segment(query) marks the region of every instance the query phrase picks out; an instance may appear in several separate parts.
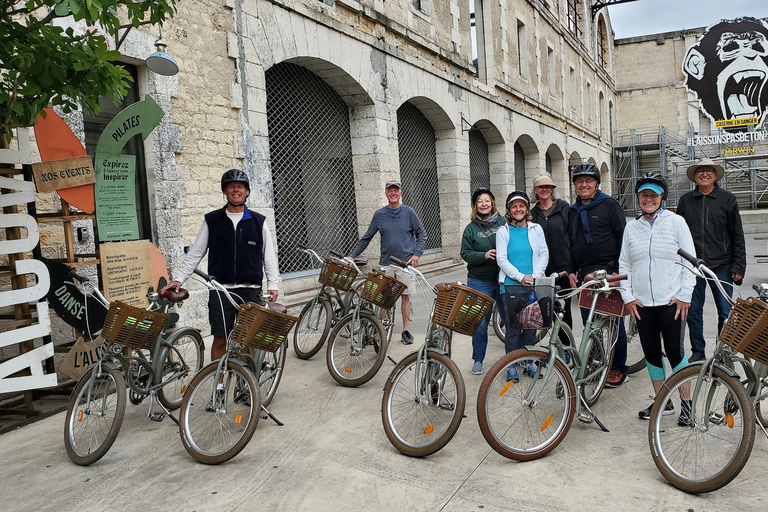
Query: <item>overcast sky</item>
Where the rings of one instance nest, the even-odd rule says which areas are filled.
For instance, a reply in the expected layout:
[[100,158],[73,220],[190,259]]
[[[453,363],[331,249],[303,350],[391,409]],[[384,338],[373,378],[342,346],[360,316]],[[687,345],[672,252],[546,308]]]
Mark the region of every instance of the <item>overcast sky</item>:
[[608,7],[612,26],[617,39],[709,26],[722,19],[731,19],[743,16],[763,18],[768,17],[768,0],[637,0],[635,1]]

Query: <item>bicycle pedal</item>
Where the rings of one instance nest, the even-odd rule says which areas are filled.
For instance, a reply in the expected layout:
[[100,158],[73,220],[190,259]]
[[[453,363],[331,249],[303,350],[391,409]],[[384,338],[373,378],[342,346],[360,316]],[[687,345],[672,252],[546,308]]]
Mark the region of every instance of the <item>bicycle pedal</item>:
[[594,415],[590,413],[586,412],[579,412],[577,416],[579,420],[580,421],[584,423],[589,424],[593,423],[594,419]]
[[156,422],[160,422],[164,420],[165,416],[165,414],[160,412],[153,412],[149,417],[149,419]]

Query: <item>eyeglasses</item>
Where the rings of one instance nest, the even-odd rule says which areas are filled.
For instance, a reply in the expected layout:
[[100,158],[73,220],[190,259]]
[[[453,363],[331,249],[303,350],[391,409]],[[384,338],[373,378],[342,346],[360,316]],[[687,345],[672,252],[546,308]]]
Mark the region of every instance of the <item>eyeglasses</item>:
[[714,169],[706,168],[700,168],[695,171],[696,174],[715,174],[715,173]]
[[596,183],[596,180],[593,178],[578,178],[573,182],[578,185],[580,184],[593,183],[593,182]]

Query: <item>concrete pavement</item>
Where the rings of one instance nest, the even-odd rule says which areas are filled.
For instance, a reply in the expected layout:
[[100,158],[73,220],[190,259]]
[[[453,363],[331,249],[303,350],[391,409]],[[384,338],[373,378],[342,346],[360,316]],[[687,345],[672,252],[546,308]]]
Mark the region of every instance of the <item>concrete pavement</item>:
[[[4,510],[21,511],[60,510],[310,510],[314,511],[361,510],[422,510],[426,511],[511,510],[551,511],[562,510],[757,510],[766,507],[761,490],[768,472],[768,440],[758,430],[751,458],[742,473],[724,489],[698,497],[678,491],[664,480],[651,460],[647,441],[648,423],[637,418],[637,412],[648,405],[652,390],[646,371],[634,375],[622,388],[604,391],[594,411],[611,432],[575,421],[563,443],[542,460],[523,463],[506,460],[488,447],[479,430],[476,417],[476,396],[482,377],[471,375],[471,338],[459,335],[454,338],[454,357],[466,381],[467,399],[466,415],[456,436],[442,451],[421,460],[403,456],[391,446],[384,433],[380,416],[382,389],[393,364],[387,361],[375,379],[356,390],[338,386],[327,372],[324,349],[310,361],[298,360],[289,349],[284,377],[270,410],[286,424],[282,427],[262,419],[250,444],[234,459],[220,466],[204,466],[194,461],[183,449],[176,425],[169,420],[154,424],[146,418],[147,405],[127,406],[126,417],[117,440],[103,459],[90,467],[77,467],[67,457],[63,442],[64,412],[0,436],[0,501]],[[768,254],[765,242],[748,235],[748,274],[741,293],[749,294],[751,284],[768,279],[764,264],[757,264],[754,255]],[[425,305],[419,296],[412,330],[418,343],[423,342]],[[491,335],[486,363],[488,369],[504,352],[502,343]],[[395,340],[388,352],[396,362],[413,350]],[[710,300],[705,316],[711,340],[716,320]],[[466,279],[464,270],[431,279],[435,282]]]

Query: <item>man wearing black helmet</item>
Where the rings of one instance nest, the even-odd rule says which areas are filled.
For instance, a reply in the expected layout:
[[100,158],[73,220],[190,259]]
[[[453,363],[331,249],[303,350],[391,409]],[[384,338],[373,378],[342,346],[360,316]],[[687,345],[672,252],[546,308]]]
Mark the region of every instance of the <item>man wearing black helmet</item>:
[[[191,275],[208,251],[208,273],[216,277],[221,284],[247,302],[260,303],[263,277],[266,273],[268,292],[274,301],[277,297],[279,272],[271,235],[264,216],[246,207],[245,202],[250,193],[250,186],[247,174],[240,169],[230,169],[224,173],[221,179],[221,189],[228,201],[224,207],[206,214],[196,239],[185,258],[177,279],[169,283],[164,289],[173,288],[177,290]],[[233,328],[236,310],[227,300],[221,300],[217,292],[209,292],[209,320],[214,338],[211,353],[212,360],[218,359],[226,352],[226,337]]]
[[[596,165],[588,163],[571,166],[572,179],[577,195],[575,203],[570,207],[569,218],[572,263],[569,278],[572,287],[578,286],[586,275],[600,269],[606,270],[609,274],[617,272],[623,232],[626,225],[626,218],[623,210],[617,201],[599,190],[600,172]],[[606,387],[620,387],[627,379],[627,343],[624,322],[619,322],[619,333],[615,348],[613,363],[606,382]],[[582,317],[585,322],[589,310],[581,309]]]

